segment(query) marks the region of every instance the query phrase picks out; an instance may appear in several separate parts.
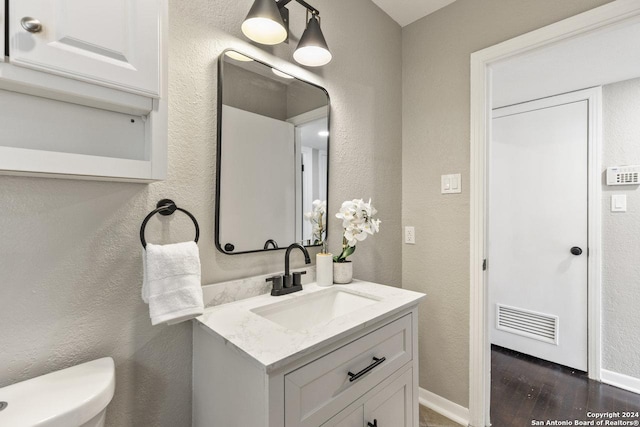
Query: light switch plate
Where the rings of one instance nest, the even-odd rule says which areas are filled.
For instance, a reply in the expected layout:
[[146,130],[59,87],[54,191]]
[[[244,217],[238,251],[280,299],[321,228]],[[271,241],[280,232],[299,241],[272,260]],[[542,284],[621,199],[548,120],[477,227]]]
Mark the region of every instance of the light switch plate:
[[441,193],[446,194],[461,193],[461,174],[451,174],[447,175],[441,175]]
[[611,211],[614,212],[626,212],[627,208],[627,200],[626,195],[622,194],[623,195],[617,194],[619,195],[612,195],[611,198]]

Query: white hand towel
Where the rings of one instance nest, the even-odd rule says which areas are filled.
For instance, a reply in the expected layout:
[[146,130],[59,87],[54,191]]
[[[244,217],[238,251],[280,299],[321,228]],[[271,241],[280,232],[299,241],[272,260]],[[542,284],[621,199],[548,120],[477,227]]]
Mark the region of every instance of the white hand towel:
[[203,314],[204,308],[201,284],[201,270],[198,247],[194,241],[165,245],[148,244],[143,254],[144,279],[142,289],[142,299],[149,304],[149,308],[152,325],[163,323],[174,324]]

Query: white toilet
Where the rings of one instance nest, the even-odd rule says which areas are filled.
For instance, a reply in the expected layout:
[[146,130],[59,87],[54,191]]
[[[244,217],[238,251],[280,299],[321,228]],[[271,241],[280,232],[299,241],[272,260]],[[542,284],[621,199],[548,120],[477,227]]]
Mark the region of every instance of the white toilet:
[[25,427],[104,427],[106,408],[113,396],[115,387],[115,370],[113,358],[106,357],[58,371],[5,387],[0,389],[0,426]]

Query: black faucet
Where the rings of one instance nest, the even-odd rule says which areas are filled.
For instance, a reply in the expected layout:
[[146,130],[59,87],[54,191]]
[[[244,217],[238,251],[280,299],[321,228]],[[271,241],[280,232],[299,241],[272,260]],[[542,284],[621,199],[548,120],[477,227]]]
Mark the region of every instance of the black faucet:
[[[289,260],[292,249],[299,248],[304,253],[305,259],[305,264],[310,264],[311,260],[308,252],[305,247],[297,243],[293,243],[287,247],[285,254],[285,270],[283,278],[284,282],[284,288],[288,287],[287,282],[291,283],[291,279],[290,276],[289,271],[290,260]],[[293,285],[297,284],[300,285],[300,283],[296,283],[295,279]],[[306,274],[306,271],[300,273],[302,274]]]
[[274,276],[266,279],[267,282],[273,282],[273,287],[271,293],[272,296],[278,296],[300,291],[302,290],[301,277],[302,275],[306,274],[306,271],[296,272],[290,275],[290,254],[293,249],[298,248],[303,251],[305,258],[305,264],[310,264],[311,260],[308,251],[301,245],[297,243],[294,243],[287,247],[285,254],[285,271],[283,276]]

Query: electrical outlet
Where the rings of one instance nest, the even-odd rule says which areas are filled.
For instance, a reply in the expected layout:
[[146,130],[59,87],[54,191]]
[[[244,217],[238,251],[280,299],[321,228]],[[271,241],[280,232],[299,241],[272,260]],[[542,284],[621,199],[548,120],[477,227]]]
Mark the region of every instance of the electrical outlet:
[[415,227],[411,226],[405,226],[405,243],[408,244],[415,244]]

